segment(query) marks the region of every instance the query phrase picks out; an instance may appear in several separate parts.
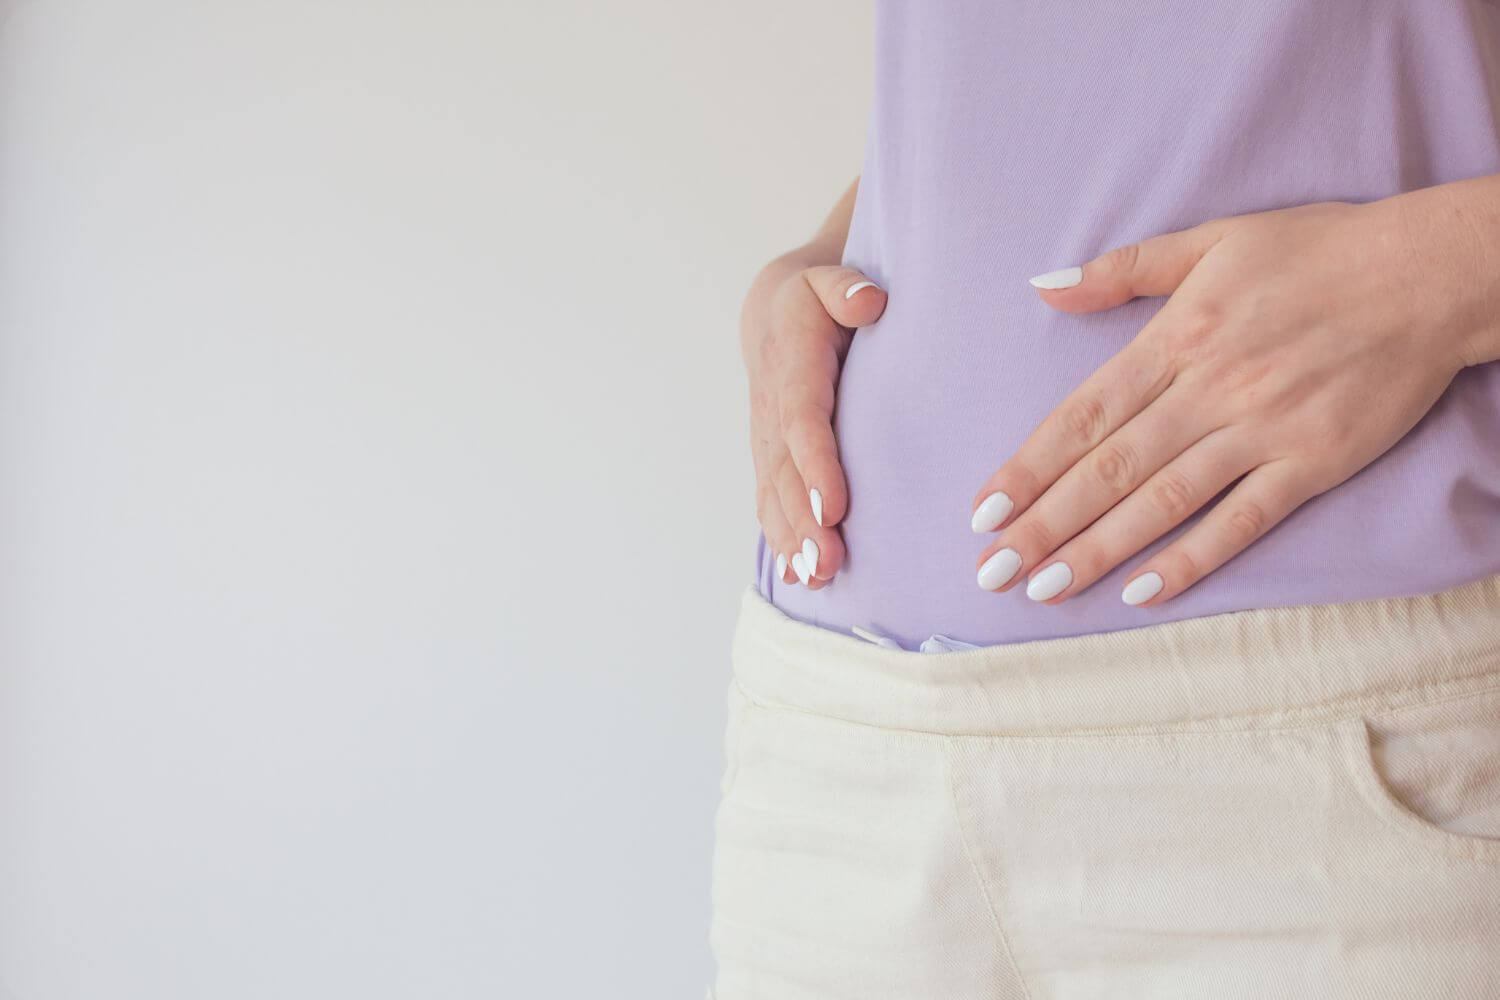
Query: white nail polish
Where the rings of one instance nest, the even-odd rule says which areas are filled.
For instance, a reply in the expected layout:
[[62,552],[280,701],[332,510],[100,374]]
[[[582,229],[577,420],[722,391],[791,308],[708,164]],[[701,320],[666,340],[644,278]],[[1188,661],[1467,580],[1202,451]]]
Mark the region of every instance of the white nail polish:
[[808,575],[812,576],[816,574],[819,556],[819,548],[812,539],[807,538],[803,541],[801,553],[805,561]]
[[889,649],[898,650],[903,649],[898,643],[889,638],[856,625],[851,627],[851,633],[864,640]]
[[866,280],[855,284],[845,291],[845,299],[851,299],[857,293],[865,288],[872,287],[878,287],[874,282]]
[[971,530],[976,533],[983,533],[995,530],[1009,515],[1015,506],[1007,494],[1001,491],[996,491],[987,496],[975,511],[971,520]]
[[1071,568],[1064,562],[1054,562],[1041,571],[1029,581],[1026,590],[1027,595],[1031,600],[1040,602],[1048,600],[1063,592],[1071,583],[1073,578]]
[[1128,605],[1138,605],[1150,599],[1160,592],[1164,585],[1164,580],[1159,574],[1153,571],[1144,574],[1132,580],[1123,588],[1121,596],[1124,603]]
[[792,555],[791,564],[793,569],[802,584],[806,585],[811,577],[801,552]]
[[815,522],[820,526],[824,526],[823,515],[823,500],[820,491],[816,488],[809,489],[809,499],[811,508]]
[[785,574],[788,564],[787,557],[783,554],[777,553],[775,561],[775,575],[778,580],[785,582]]
[[1082,282],[1083,270],[1081,266],[1073,266],[1052,271],[1033,277],[1029,279],[1030,284],[1037,288],[1047,290],[1056,290],[1074,287]]
[[984,590],[995,590],[1011,579],[1020,568],[1022,561],[1020,554],[1012,548],[1003,548],[990,556],[982,565],[978,571],[977,578],[978,585]]

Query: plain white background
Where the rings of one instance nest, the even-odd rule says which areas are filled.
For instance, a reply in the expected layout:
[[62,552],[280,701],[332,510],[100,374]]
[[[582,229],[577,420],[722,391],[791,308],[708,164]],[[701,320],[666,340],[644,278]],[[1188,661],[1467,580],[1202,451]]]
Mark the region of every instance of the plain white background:
[[240,998],[701,997],[706,987],[709,866],[733,610],[752,573],[755,524],[736,324],[742,291],[762,261],[807,237],[859,167],[868,109],[871,21],[867,3],[522,2],[261,0],[11,0],[0,4],[0,989],[3,1000],[236,1000]]

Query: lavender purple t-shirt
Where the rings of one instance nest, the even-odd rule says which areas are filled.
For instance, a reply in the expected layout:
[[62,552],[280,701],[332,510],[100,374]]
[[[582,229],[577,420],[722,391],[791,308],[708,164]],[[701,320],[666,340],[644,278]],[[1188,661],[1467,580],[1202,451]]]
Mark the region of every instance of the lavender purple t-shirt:
[[1126,3],[998,0],[881,0],[877,20],[876,91],[862,178],[844,258],[890,292],[881,321],[856,333],[840,380],[835,427],[850,490],[845,567],[817,593],[775,579],[763,537],[758,551],[760,591],[795,619],[843,631],[861,625],[911,648],[935,633],[983,645],[1115,630],[1250,608],[1421,594],[1500,572],[1500,363],[1464,369],[1426,417],[1387,453],[1340,486],[1307,502],[1244,552],[1179,597],[1151,609],[1124,606],[1119,594],[1129,572],[1196,521],[1199,514],[1061,606],[1034,604],[1020,588],[998,595],[976,587],[975,560],[989,539],[970,531],[971,501],[981,485],[1073,388],[1130,340],[1164,300],[1143,300],[1093,315],[1067,315],[1044,306],[1025,279],[1118,246],[1215,217],[1325,200],[1365,201],[1500,170],[1500,3],[1480,0],[1139,0]]

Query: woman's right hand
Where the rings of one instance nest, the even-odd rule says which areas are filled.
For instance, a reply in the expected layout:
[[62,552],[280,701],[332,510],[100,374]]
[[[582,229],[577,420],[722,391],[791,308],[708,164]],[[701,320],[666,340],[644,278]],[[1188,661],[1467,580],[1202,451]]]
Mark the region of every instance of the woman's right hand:
[[837,381],[855,329],[873,323],[885,309],[887,294],[860,272],[843,266],[811,263],[808,251],[795,251],[767,264],[753,283],[742,310],[741,343],[748,374],[751,405],[751,444],[757,480],[757,512],[761,528],[776,557],[776,571],[784,583],[799,580],[812,589],[820,589],[842,565],[846,553],[837,529],[847,510],[848,492],[832,427]]

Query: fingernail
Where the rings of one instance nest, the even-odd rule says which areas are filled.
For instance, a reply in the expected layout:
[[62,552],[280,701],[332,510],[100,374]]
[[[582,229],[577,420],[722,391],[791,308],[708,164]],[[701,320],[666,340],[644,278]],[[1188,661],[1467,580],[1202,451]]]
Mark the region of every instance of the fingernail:
[[850,627],[853,634],[864,640],[889,649],[902,650],[901,646],[892,639],[856,625]]
[[1016,550],[1007,547],[995,552],[983,563],[978,571],[977,578],[978,585],[984,590],[995,590],[1010,580],[1021,566],[1022,558]]
[[1153,571],[1144,574],[1130,581],[1122,591],[1122,601],[1128,605],[1138,605],[1148,600],[1161,591],[1164,585],[1164,580],[1159,574]]
[[1015,506],[1007,494],[1001,491],[996,491],[987,496],[975,511],[971,520],[971,530],[976,533],[983,533],[995,530],[1009,515]]
[[1046,601],[1056,596],[1066,589],[1072,581],[1072,571],[1065,562],[1054,562],[1032,577],[1026,588],[1026,594],[1033,601]]
[[784,554],[777,554],[775,561],[775,572],[778,580],[785,581],[785,574],[788,563],[787,558]]
[[824,526],[823,517],[823,500],[820,491],[816,488],[809,489],[809,496],[810,504],[815,521],[820,526]]
[[803,541],[801,553],[804,559],[808,575],[812,576],[816,574],[819,555],[819,548],[812,539],[807,538]]
[[874,282],[866,280],[855,284],[845,291],[845,299],[850,299],[857,293],[863,289],[869,287],[878,287]]
[[1047,290],[1055,290],[1073,287],[1081,282],[1083,275],[1083,270],[1081,266],[1073,266],[1052,271],[1033,277],[1029,279],[1030,284],[1037,288]]
[[801,552],[792,555],[791,564],[793,569],[801,583],[805,586],[809,581],[811,574],[808,570]]

